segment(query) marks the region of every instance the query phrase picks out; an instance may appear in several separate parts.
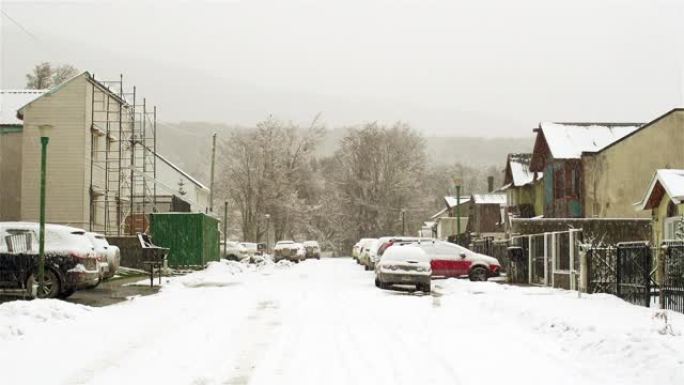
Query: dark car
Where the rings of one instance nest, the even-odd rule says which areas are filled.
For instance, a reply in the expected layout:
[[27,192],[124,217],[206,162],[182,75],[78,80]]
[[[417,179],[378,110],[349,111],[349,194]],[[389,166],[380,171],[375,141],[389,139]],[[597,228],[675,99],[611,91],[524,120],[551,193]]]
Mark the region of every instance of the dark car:
[[47,298],[66,298],[77,290],[96,286],[100,278],[97,259],[91,243],[87,238],[84,230],[66,226],[52,225],[46,225],[46,250],[45,255],[44,292],[38,294],[38,248],[37,241],[38,227],[36,223],[18,222],[0,222],[0,292],[15,294],[25,293]]
[[[84,281],[80,273],[82,273],[80,266],[84,266],[82,270],[87,271],[88,267],[68,253],[46,253],[44,279],[44,292],[38,292],[38,271],[39,257],[37,253],[22,253],[16,254],[0,253],[0,289],[17,294],[25,291],[27,295],[45,298],[66,298],[83,286]],[[90,268],[97,271],[97,259],[89,258],[91,264]],[[90,280],[89,285],[97,284],[97,278]]]

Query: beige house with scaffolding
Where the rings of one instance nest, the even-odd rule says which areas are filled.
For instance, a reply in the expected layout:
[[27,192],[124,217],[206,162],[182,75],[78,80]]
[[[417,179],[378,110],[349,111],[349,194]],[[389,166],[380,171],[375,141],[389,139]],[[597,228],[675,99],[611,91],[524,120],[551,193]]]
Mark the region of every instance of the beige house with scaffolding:
[[52,125],[47,158],[47,220],[52,223],[67,224],[111,235],[119,235],[133,230],[126,227],[126,218],[134,214],[144,214],[146,209],[154,211],[156,162],[154,151],[156,147],[156,108],[148,109],[145,101],[137,105],[135,87],[131,93],[125,93],[122,78],[113,82],[98,81],[89,72],[83,72],[37,97],[17,110],[17,117],[23,121],[21,148],[22,163],[21,168],[20,216],[22,220],[37,221],[39,216],[40,136],[38,126]]

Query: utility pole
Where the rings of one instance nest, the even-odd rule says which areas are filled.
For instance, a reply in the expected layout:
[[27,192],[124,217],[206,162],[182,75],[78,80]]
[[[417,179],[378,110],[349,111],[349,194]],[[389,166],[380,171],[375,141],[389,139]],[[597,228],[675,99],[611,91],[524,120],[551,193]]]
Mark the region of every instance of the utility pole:
[[460,201],[461,187],[460,185],[456,185],[456,207],[457,227],[457,234],[459,237],[461,233],[460,212]]
[[224,214],[223,223],[224,243],[224,256],[227,256],[227,239],[228,219],[228,201],[224,201]]
[[266,249],[268,253],[269,248],[270,238],[269,230],[270,224],[270,214],[265,214],[266,224]]
[[211,162],[210,189],[210,193],[209,212],[213,212],[214,185],[215,169],[215,164],[216,142],[216,132],[212,136],[212,153]]
[[402,229],[402,236],[405,236],[406,234],[406,225],[405,218],[406,210],[404,209],[401,210]]

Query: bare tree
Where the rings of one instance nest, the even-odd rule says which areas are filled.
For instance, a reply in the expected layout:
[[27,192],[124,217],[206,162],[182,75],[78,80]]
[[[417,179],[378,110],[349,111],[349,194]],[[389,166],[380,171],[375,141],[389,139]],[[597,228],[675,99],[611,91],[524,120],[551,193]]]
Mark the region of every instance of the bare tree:
[[58,66],[53,70],[52,79],[53,86],[59,85],[65,81],[78,74],[78,69],[73,66],[69,64],[64,64],[59,66]]
[[44,62],[35,66],[32,72],[26,75],[27,82],[26,87],[30,89],[46,89],[60,84],[77,74],[78,70],[74,66],[67,64],[60,65],[55,67],[50,62]]
[[243,239],[254,241],[263,241],[266,229],[265,213],[270,215],[270,223],[277,239],[294,238],[304,230],[307,219],[307,203],[304,195],[312,178],[310,163],[313,151],[324,130],[317,117],[307,129],[271,118],[257,124],[256,129],[238,131],[232,134],[227,142],[223,143],[219,165],[219,182],[240,213]]
[[46,89],[52,87],[52,69],[51,64],[47,62],[44,62],[35,66],[32,72],[26,75],[27,81],[26,87],[30,89]]

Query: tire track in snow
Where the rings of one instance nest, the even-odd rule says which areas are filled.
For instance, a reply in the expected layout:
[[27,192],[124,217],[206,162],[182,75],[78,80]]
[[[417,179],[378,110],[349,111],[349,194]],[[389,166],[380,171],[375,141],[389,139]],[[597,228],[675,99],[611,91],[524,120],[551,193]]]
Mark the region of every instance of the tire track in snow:
[[251,377],[263,354],[269,347],[274,335],[281,325],[278,312],[280,307],[278,302],[271,299],[260,300],[255,309],[248,315],[246,328],[241,334],[240,351],[238,360],[234,368],[235,371],[228,380],[224,381],[223,384],[228,385],[245,385],[249,384]]

